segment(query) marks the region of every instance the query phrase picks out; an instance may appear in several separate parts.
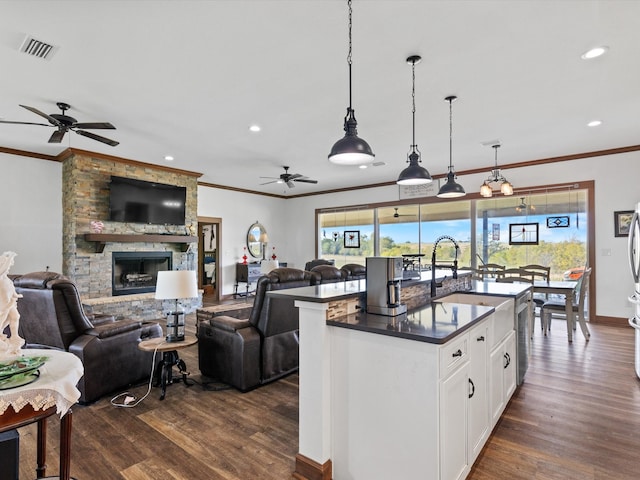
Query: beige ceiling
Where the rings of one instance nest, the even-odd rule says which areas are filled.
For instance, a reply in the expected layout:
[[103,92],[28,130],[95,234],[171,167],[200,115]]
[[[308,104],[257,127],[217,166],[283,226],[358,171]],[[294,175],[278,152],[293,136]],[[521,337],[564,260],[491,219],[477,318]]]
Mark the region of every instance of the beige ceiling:
[[[73,106],[69,113],[81,122],[110,121],[118,130],[92,131],[121,142],[116,148],[70,133],[61,144],[47,144],[53,129],[40,126],[0,124],[0,146],[54,155],[69,146],[165,166],[164,155],[174,155],[173,167],[202,172],[201,181],[264,192],[290,195],[392,181],[404,167],[411,140],[411,69],[404,60],[413,53],[424,57],[416,69],[416,141],[431,174],[445,174],[449,156],[449,110],[444,98],[452,93],[460,98],[453,105],[453,162],[458,171],[493,166],[493,150],[482,143],[500,140],[500,165],[639,144],[640,80],[640,1],[484,0],[452,1],[353,0],[353,102],[361,136],[370,143],[382,165],[364,170],[328,164],[327,155],[333,143],[342,137],[342,122],[348,104],[347,63],[347,4],[343,0],[165,1],[14,1],[0,1],[0,119],[33,122],[47,121],[17,105],[26,104],[48,113],[57,113],[56,101],[65,101]],[[291,190],[280,184],[261,185],[261,176],[278,177],[283,166],[319,181],[318,185],[298,184]],[[58,47],[50,60],[36,59],[18,51],[26,34]],[[580,54],[596,45],[608,45],[609,54],[590,61],[581,60]],[[604,121],[598,129],[585,126],[593,118]],[[247,131],[253,122],[262,126],[260,134]]]

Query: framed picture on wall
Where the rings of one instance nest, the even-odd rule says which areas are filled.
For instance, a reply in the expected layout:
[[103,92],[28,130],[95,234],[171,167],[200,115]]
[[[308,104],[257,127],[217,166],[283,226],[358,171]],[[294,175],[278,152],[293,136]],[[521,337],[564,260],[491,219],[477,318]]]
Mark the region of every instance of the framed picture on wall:
[[360,231],[344,231],[344,248],[360,248]]
[[626,211],[614,211],[614,229],[615,237],[628,237],[629,233],[630,226],[634,211],[630,210]]
[[539,228],[539,223],[518,223],[509,225],[509,245],[535,245],[539,244],[538,234]]

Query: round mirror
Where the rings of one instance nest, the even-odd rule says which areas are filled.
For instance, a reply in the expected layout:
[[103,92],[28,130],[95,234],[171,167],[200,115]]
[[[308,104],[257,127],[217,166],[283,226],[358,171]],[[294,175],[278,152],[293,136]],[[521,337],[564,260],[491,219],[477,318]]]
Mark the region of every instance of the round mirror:
[[262,245],[267,243],[268,239],[267,234],[265,229],[259,222],[255,222],[255,223],[251,225],[247,233],[247,247],[249,252],[252,257],[257,258],[262,257]]

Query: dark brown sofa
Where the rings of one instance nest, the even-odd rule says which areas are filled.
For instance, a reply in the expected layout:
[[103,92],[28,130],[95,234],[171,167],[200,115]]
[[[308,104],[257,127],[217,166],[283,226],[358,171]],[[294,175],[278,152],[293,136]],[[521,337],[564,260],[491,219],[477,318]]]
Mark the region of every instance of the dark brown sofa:
[[290,299],[272,298],[265,294],[270,291],[313,285],[319,282],[318,274],[292,268],[277,268],[258,279],[253,307],[248,319],[240,319],[227,316],[218,316],[199,322],[197,334],[198,338],[199,366],[201,373],[205,376],[230,385],[244,392],[297,370],[299,361],[298,348],[299,344],[298,331],[298,309]]
[[158,323],[129,320],[116,320],[110,316],[89,317],[85,313],[75,284],[63,275],[52,272],[36,272],[27,274],[11,276],[17,293],[23,296],[18,302],[20,336],[25,339],[27,348],[55,348],[67,351],[79,357],[84,367],[84,375],[78,385],[81,403],[90,403],[107,394],[149,377],[152,366],[153,353],[139,350],[138,345],[142,340],[162,336],[162,329]]

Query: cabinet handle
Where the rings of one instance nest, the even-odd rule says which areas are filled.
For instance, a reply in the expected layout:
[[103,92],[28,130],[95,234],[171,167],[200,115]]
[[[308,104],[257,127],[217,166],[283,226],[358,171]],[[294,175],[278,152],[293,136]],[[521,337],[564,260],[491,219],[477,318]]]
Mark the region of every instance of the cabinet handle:
[[462,356],[462,352],[459,348],[457,351],[452,354],[452,357],[460,357]]
[[509,353],[505,353],[504,355],[505,361],[506,359],[506,364],[504,366],[505,369],[509,366],[511,362]]
[[485,341],[485,337],[483,336],[481,336],[477,338],[477,341],[480,342]]
[[475,386],[472,380],[469,378],[468,380],[471,385],[472,391],[471,389],[471,393],[468,396],[468,398],[472,398],[474,396],[475,392]]

